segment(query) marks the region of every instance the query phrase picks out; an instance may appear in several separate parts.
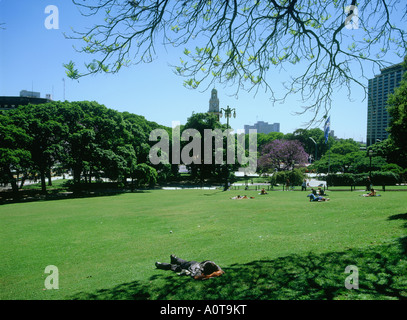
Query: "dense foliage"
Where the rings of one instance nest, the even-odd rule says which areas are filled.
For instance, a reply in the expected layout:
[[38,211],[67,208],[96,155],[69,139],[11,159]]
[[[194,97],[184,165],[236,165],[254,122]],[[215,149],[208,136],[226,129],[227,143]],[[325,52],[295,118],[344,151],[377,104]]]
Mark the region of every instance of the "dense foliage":
[[[337,174],[342,172],[343,176],[332,176],[330,184],[356,185],[360,183],[357,174],[370,174],[375,175],[379,185],[383,179],[387,179],[385,185],[407,181],[407,171],[404,158],[397,154],[403,147],[398,141],[402,140],[393,130],[390,138],[377,143],[366,149],[362,144],[350,139],[337,139],[331,136],[325,144],[324,132],[318,128],[297,130],[293,133],[284,134],[279,132],[259,133],[254,137],[233,135],[234,143],[230,147],[226,132],[226,125],[220,123],[216,116],[204,113],[192,114],[185,124],[176,129],[171,129],[147,120],[141,116],[126,112],[119,112],[94,102],[57,102],[24,106],[0,112],[0,183],[10,184],[15,193],[23,186],[25,180],[40,180],[42,191],[46,192],[47,184],[51,186],[51,175],[56,174],[72,174],[73,185],[77,186],[86,183],[108,179],[122,185],[129,184],[133,187],[151,186],[157,183],[173,181],[179,179],[178,164],[187,164],[190,182],[221,182],[226,184],[234,181],[233,173],[242,167],[239,156],[244,155],[246,159],[253,158],[250,148],[257,148],[257,173],[282,171],[291,174],[290,181],[296,185],[301,183],[303,174],[294,174],[293,168],[305,167],[308,172]],[[156,140],[151,139],[150,133],[157,129],[163,130],[169,150],[158,150],[169,161],[152,164],[150,157],[151,149],[156,147]],[[222,132],[220,145],[216,145],[215,137],[209,151],[204,149],[205,131],[217,132]],[[233,163],[229,161],[220,163],[215,162],[218,151],[224,161],[228,158],[230,148],[234,148]],[[285,173],[277,174],[272,183],[280,183],[287,178]],[[179,141],[179,154],[174,154],[173,141]],[[185,163],[183,158],[190,159],[191,163]],[[390,172],[383,175],[377,172]]]
[[305,175],[303,171],[299,169],[292,169],[294,170],[286,171],[281,171],[277,172],[270,177],[270,184],[274,186],[275,185],[280,184],[284,186],[288,183],[290,187],[293,186],[300,186],[305,178]]
[[165,128],[140,116],[132,114],[119,112],[94,102],[82,102],[54,102],[38,105],[28,105],[5,111],[0,116],[0,133],[1,137],[0,148],[1,157],[0,168],[0,178],[2,183],[11,183],[14,191],[18,191],[17,180],[29,178],[41,179],[42,192],[46,192],[46,178],[51,185],[51,173],[57,171],[68,172],[72,173],[74,183],[78,184],[83,180],[89,183],[94,179],[99,180],[106,178],[123,183],[130,179],[138,185],[150,185],[155,183],[161,170],[147,161],[151,143],[148,139],[148,133],[152,130],[158,128]]
[[347,173],[341,174],[329,174],[326,178],[328,185],[333,186],[365,186],[370,190],[370,185],[377,186],[395,185],[400,182],[400,175],[390,171],[385,172],[379,171],[375,171],[371,173],[371,180],[368,179],[370,173],[358,174]]
[[[390,116],[390,121],[388,130],[390,134],[390,139],[393,144],[399,158],[403,166],[407,166],[407,96],[407,72],[405,72],[399,87],[395,89],[394,93],[389,96],[387,103],[387,110]],[[407,69],[407,55],[404,61],[404,68]]]

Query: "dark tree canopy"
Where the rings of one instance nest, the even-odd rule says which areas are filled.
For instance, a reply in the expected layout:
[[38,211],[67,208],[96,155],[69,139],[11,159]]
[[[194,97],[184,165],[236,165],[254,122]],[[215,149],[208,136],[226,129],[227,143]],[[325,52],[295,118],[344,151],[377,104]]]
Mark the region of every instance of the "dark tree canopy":
[[[387,103],[387,110],[390,116],[390,121],[388,130],[390,134],[389,138],[396,148],[398,152],[399,156],[400,163],[403,163],[404,166],[407,165],[407,161],[405,156],[407,156],[407,87],[407,72],[405,72],[399,87],[395,89],[394,93],[389,96]],[[404,60],[403,66],[407,71],[407,56]]]
[[147,159],[151,143],[146,133],[158,128],[169,129],[147,120],[144,117],[126,112],[122,113],[94,102],[85,101],[69,102],[52,101],[44,104],[20,106],[16,108],[0,111],[0,183],[11,183],[14,192],[18,191],[17,184],[18,176],[25,178],[39,176],[41,183],[42,191],[46,193],[46,177],[51,178],[51,172],[60,169],[64,172],[72,171],[73,181],[78,186],[83,180],[87,183],[104,178],[123,183],[130,179],[138,186],[153,185],[162,174],[162,168],[151,164]]
[[[240,0],[229,1],[217,0],[171,1],[167,0],[147,1],[125,0],[71,0],[80,8],[83,15],[95,15],[99,22],[85,31],[76,31],[69,37],[84,40],[84,45],[80,51],[92,55],[92,61],[80,72],[72,61],[66,64],[68,76],[75,78],[100,72],[117,73],[123,66],[152,61],[156,56],[155,45],[165,45],[180,47],[181,58],[179,65],[173,67],[176,73],[186,78],[185,86],[193,88],[211,86],[215,83],[232,84],[238,93],[240,89],[257,91],[260,87],[268,91],[272,102],[283,101],[289,94],[300,94],[304,103],[303,112],[310,111],[315,115],[312,120],[320,120],[329,112],[332,94],[340,87],[346,87],[351,98],[351,85],[356,83],[365,89],[364,67],[385,66],[388,55],[393,54],[403,57],[407,53],[406,22],[406,2],[394,0],[369,0],[360,2],[345,0],[270,0],[266,1]],[[278,92],[271,84],[271,78],[292,65],[299,65],[290,74],[291,80],[284,84],[285,90]]]

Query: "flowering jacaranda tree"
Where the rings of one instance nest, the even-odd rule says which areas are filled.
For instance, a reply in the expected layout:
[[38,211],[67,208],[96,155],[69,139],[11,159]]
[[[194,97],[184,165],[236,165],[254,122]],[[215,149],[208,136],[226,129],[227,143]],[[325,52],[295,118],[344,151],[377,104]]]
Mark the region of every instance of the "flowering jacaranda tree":
[[281,170],[289,170],[294,168],[294,165],[298,165],[302,166],[306,164],[308,160],[309,155],[305,151],[301,143],[297,140],[291,140],[277,139],[265,145],[261,151],[261,154],[258,161],[258,166],[260,170],[264,172],[268,171]]

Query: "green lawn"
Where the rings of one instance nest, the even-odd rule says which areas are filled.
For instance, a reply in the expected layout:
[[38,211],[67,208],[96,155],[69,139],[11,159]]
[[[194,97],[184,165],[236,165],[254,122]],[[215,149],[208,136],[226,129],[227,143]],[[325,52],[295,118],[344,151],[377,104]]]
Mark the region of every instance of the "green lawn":
[[[260,196],[253,190],[239,192],[256,198],[247,200],[230,200],[239,191],[199,190],[155,190],[96,197],[8,204],[0,206],[1,263],[0,268],[0,299],[407,299],[407,239],[406,235],[407,203],[407,192],[381,192],[382,197],[370,198],[361,197],[362,192],[329,191],[330,202],[310,203],[304,191],[271,191],[268,195]],[[171,253],[186,259],[203,260],[212,259],[227,272],[221,277],[200,282],[165,271],[155,269],[155,261],[168,262]],[[45,269],[47,265],[56,265],[59,271],[59,290],[44,290]],[[347,265],[356,265],[359,270],[359,290],[349,290],[344,287]]]

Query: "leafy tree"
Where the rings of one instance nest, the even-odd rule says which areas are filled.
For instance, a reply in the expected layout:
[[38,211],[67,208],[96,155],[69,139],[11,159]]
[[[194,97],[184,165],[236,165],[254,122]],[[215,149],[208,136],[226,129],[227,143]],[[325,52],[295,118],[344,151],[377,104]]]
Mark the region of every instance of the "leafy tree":
[[272,185],[281,184],[285,184],[288,178],[289,181],[291,186],[298,186],[302,184],[302,183],[305,178],[305,176],[304,172],[298,169],[292,169],[294,170],[286,171],[281,171],[273,173],[273,174],[270,178],[270,184]]
[[307,168],[310,170],[314,170],[319,173],[328,173],[328,167],[330,173],[343,172],[348,172],[351,165],[348,160],[350,160],[348,158],[342,155],[335,153],[331,153],[330,155],[326,154],[312,164]]
[[31,158],[32,170],[38,172],[40,177],[42,193],[46,193],[46,178],[50,178],[52,168],[60,158],[62,150],[62,139],[66,131],[66,126],[59,121],[60,117],[57,111],[57,107],[56,103],[48,103],[46,104],[21,106],[13,111],[9,114],[17,126],[24,128],[27,134],[32,140],[27,149],[31,154]]
[[18,172],[25,171],[30,166],[31,154],[28,149],[29,145],[32,141],[32,139],[24,129],[14,124],[7,112],[5,115],[0,114],[0,181],[5,184],[10,183],[13,191],[17,196],[18,189],[17,180]]
[[[191,115],[182,129],[181,137],[187,132],[193,133],[193,136],[188,137],[188,141],[182,141],[181,146],[182,152],[185,152],[186,147],[195,141],[199,141],[199,150],[190,150],[188,155],[185,153],[185,156],[193,157],[187,167],[190,171],[192,177],[203,183],[205,179],[213,179],[218,181],[227,180],[229,173],[235,166],[228,164],[220,164],[216,163],[216,152],[220,152],[225,163],[226,161],[227,144],[226,137],[222,137],[221,146],[220,150],[215,149],[217,148],[216,141],[212,141],[211,150],[205,150],[205,143],[204,139],[205,135],[205,130],[209,130],[215,132],[214,130],[218,130],[223,134],[227,128],[219,122],[216,115],[204,113],[196,113]],[[195,157],[190,153],[191,151],[195,152]]]
[[[328,143],[325,143],[324,131],[318,128],[311,129],[298,129],[291,133],[285,135],[285,139],[292,140],[299,140],[304,147],[305,152],[311,155],[315,158],[315,154],[319,160],[328,150],[329,146],[334,144],[335,142],[333,137],[329,136]],[[317,144],[315,146],[314,140]]]
[[381,168],[383,172],[392,172],[398,175],[401,175],[403,171],[403,168],[398,165],[393,163],[390,163],[385,165]]
[[389,138],[386,139],[381,141],[379,141],[369,146],[367,150],[368,152],[372,150],[374,155],[379,156],[380,156],[386,159],[386,162],[390,163],[397,162],[397,158],[399,158],[399,154],[396,152],[396,146],[395,146],[393,141]]
[[258,167],[264,172],[268,171],[281,170],[286,170],[293,169],[295,163],[302,165],[307,164],[308,154],[304,150],[303,146],[299,141],[295,140],[282,140],[278,139],[271,142],[264,146],[261,152],[261,155],[258,161]]
[[145,163],[148,161],[148,157],[150,146],[148,139],[149,134],[151,131],[161,127],[157,124],[152,122],[147,121],[143,116],[141,116],[127,112],[123,112],[122,116],[125,123],[126,129],[131,135],[132,139],[131,143],[137,155],[137,161],[141,163]]
[[[128,178],[135,179],[137,175],[136,170],[140,171],[139,164],[149,165],[148,156],[150,145],[148,138],[149,131],[162,126],[148,121],[143,117],[126,112],[122,113],[106,107],[95,102],[84,101],[70,103],[73,109],[62,113],[66,116],[70,131],[66,139],[66,166],[73,169],[75,182],[79,183],[82,175],[89,183],[93,175],[98,178],[105,177],[125,184]],[[147,183],[153,183],[157,179],[151,178]]]
[[[271,132],[267,134],[263,133],[257,133],[257,150],[261,150],[263,146],[272,141],[278,139],[282,139],[284,138],[284,134],[280,132]],[[246,147],[249,143],[249,136],[247,133],[246,138]]]
[[[365,89],[363,69],[364,61],[382,68],[388,52],[394,52],[403,57],[407,51],[405,24],[407,17],[402,15],[401,21],[390,13],[394,11],[405,12],[405,6],[399,1],[378,1],[369,0],[359,3],[355,0],[319,1],[302,0],[238,1],[205,0],[189,1],[150,1],[72,0],[82,11],[83,15],[94,15],[101,20],[85,31],[76,31],[68,37],[83,40],[81,52],[92,55],[92,61],[86,64],[86,70],[80,72],[72,61],[66,64],[68,77],[75,78],[100,72],[109,73],[119,72],[123,66],[152,61],[156,56],[155,46],[157,42],[176,47],[182,47],[183,53],[179,65],[174,67],[176,73],[186,78],[185,86],[193,88],[205,85],[211,86],[215,82],[237,84],[236,89],[257,90],[262,86],[269,91],[272,101],[282,101],[290,94],[300,94],[307,104],[304,108],[314,113],[314,120],[321,112],[324,117],[329,110],[332,92],[345,85],[349,90],[354,82]],[[272,86],[267,76],[283,70],[289,65],[301,64],[285,85],[285,90],[279,98],[279,90]],[[360,37],[355,37],[349,28],[359,29]],[[359,19],[359,14],[363,13],[363,19]]]
[[[390,139],[394,144],[397,149],[397,152],[399,156],[399,162],[403,167],[407,167],[407,121],[407,72],[405,72],[403,76],[402,80],[399,86],[395,89],[393,94],[390,94],[387,103],[387,109],[390,116],[390,121],[388,130],[390,134]],[[407,71],[407,56],[404,61],[404,67]]]
[[336,153],[326,154],[319,160],[310,166],[309,167],[310,170],[315,170],[320,173],[328,173],[328,166],[331,173],[341,172],[348,173],[366,173],[370,171],[380,171],[383,166],[386,165],[385,159],[379,156],[372,157],[371,166],[370,165],[370,160],[365,151],[356,151],[343,155]]
[[335,142],[332,146],[330,150],[333,153],[344,155],[354,152],[358,152],[360,149],[360,145],[352,139],[339,139],[341,140]]
[[77,102],[66,102],[59,104],[59,112],[68,129],[68,130],[64,138],[62,160],[61,160],[65,169],[72,170],[74,183],[76,184],[80,183],[82,173],[84,172],[85,168],[90,169],[89,164],[91,162],[92,148],[95,138],[95,132],[90,128],[86,127],[86,122],[85,120],[86,114],[82,108],[82,104]]
[[136,180],[136,183],[139,187],[147,185],[151,186],[155,184],[157,181],[157,173],[155,169],[148,165],[144,163],[136,165],[132,173],[132,178]]
[[93,143],[95,139],[95,134],[93,130],[85,128],[83,128],[77,131],[70,132],[66,142],[66,146],[69,151],[65,156],[65,160],[66,168],[72,169],[73,175],[74,183],[80,183],[81,175],[86,169],[90,170],[90,163],[92,163],[93,151]]
[[[77,102],[62,102],[57,101],[44,104],[23,106],[0,113],[0,181],[4,183],[11,183],[14,191],[18,192],[17,178],[23,172],[24,176],[40,174],[42,191],[46,192],[46,176],[50,179],[52,169],[58,168],[73,171],[74,184],[79,184],[83,177],[89,184],[93,177],[99,178],[104,177],[124,183],[129,179],[137,179],[139,184],[154,184],[157,180],[158,169],[162,179],[169,177],[172,172],[172,168],[162,167],[153,168],[147,159],[151,143],[148,139],[148,132],[158,127],[168,129],[153,122],[147,121],[144,117],[116,111],[94,102],[85,101]],[[148,174],[146,178],[140,179],[141,172]]]
[[67,142],[71,146],[74,176],[75,183],[79,182],[82,173],[86,181],[91,182],[91,178],[95,175],[99,177],[103,176],[112,180],[125,180],[129,173],[128,167],[134,167],[133,161],[137,161],[136,155],[132,143],[132,136],[130,132],[126,130],[126,124],[119,112],[108,108],[95,102],[89,102],[85,101],[73,103],[81,109],[79,122],[82,126],[77,128],[71,127],[75,131],[71,132]]
[[407,181],[407,168],[403,170],[400,175],[401,182],[406,183]]

